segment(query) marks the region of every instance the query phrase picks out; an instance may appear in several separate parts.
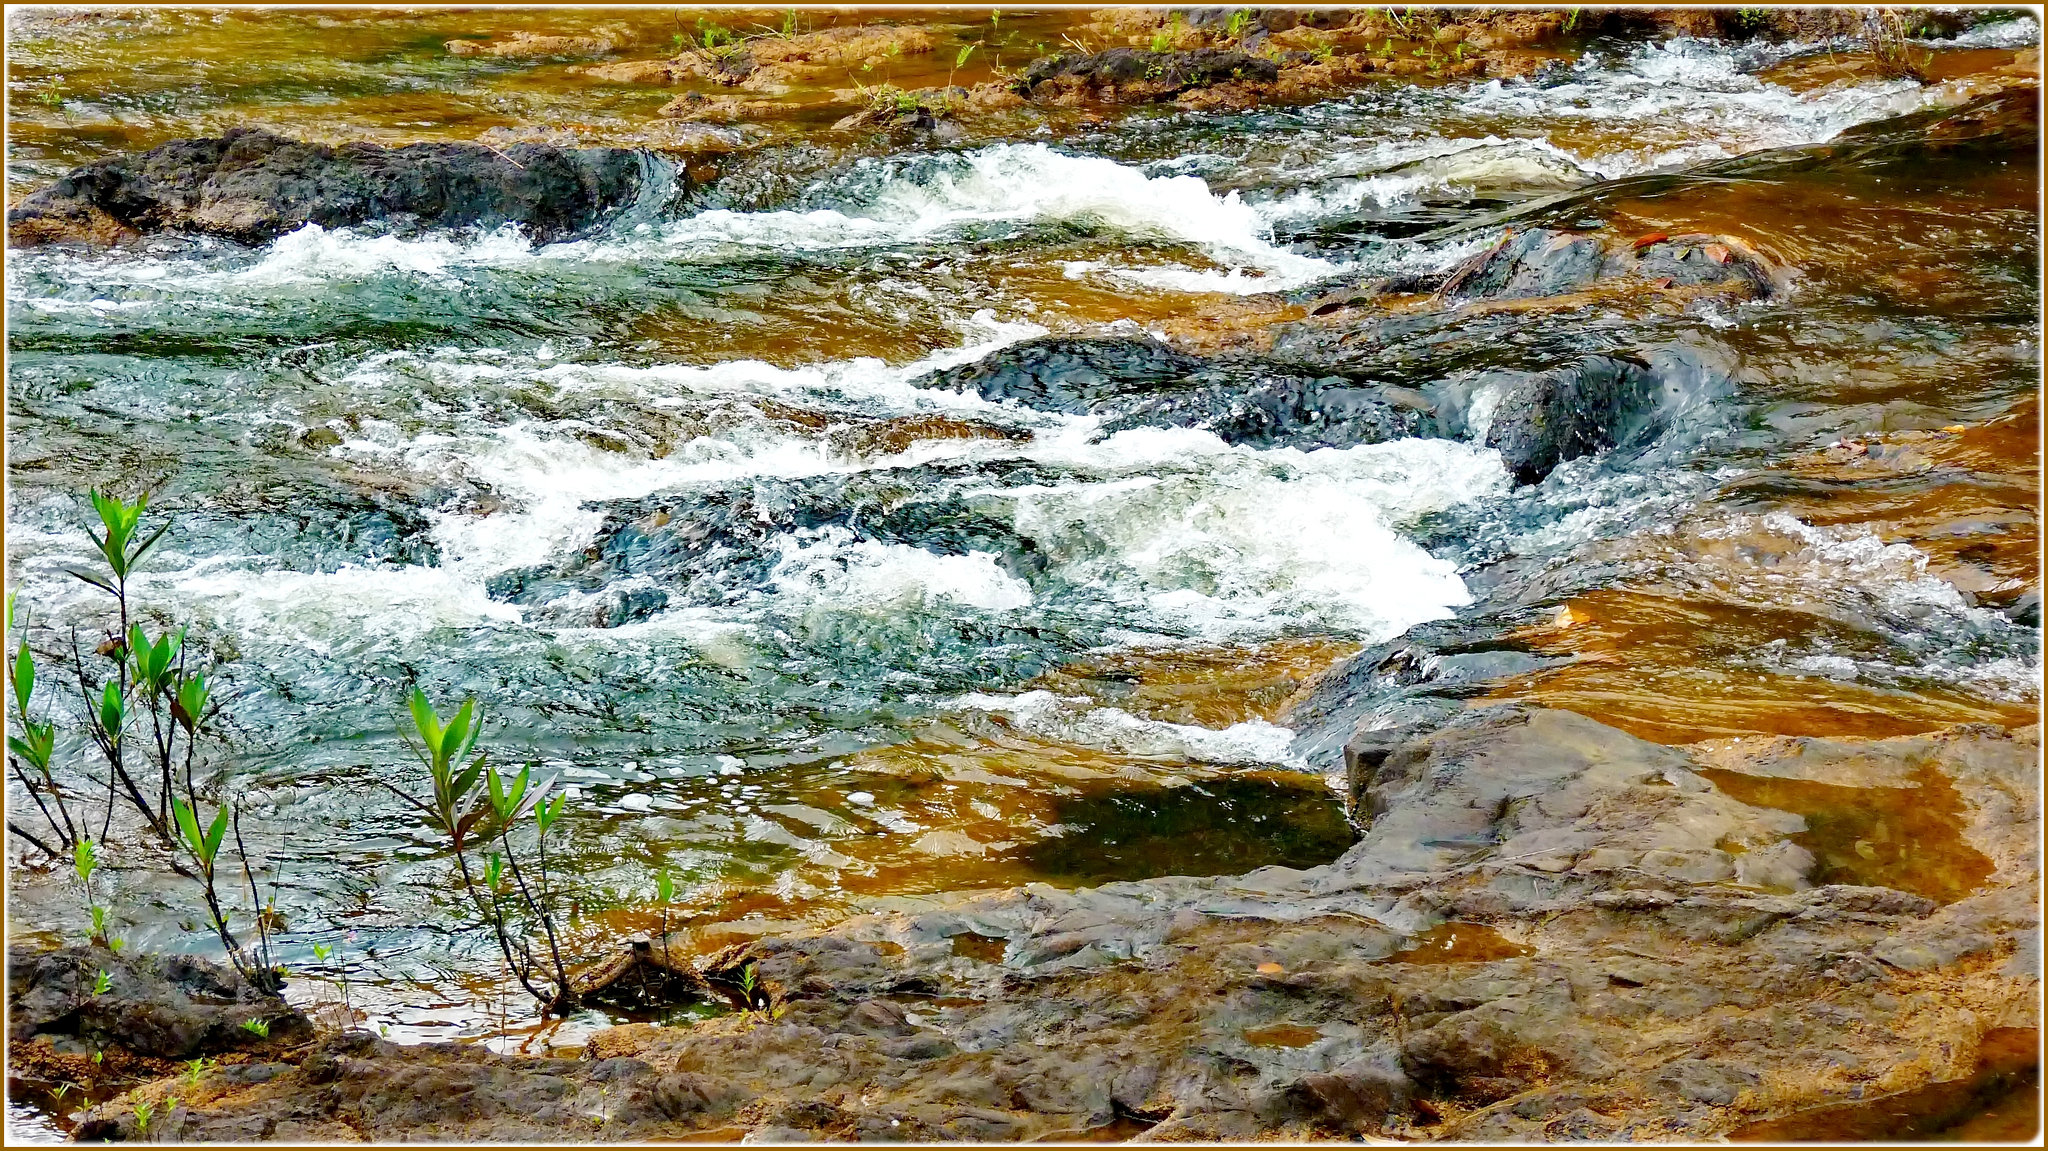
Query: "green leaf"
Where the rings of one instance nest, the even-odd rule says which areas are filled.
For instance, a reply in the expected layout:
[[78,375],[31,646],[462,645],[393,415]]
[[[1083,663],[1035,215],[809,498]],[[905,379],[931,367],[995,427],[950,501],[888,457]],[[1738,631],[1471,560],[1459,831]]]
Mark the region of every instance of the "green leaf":
[[486,867],[486,888],[494,894],[499,888],[503,873],[503,860],[499,854],[494,853],[489,856]]
[[457,776],[451,789],[451,797],[458,802],[465,800],[474,790],[486,765],[484,757],[479,756],[461,775]]
[[417,686],[412,691],[409,703],[414,723],[430,757],[439,760],[444,730],[435,711],[421,690]]
[[150,549],[158,543],[171,526],[172,521],[167,519],[164,523],[129,552],[126,558],[126,564],[131,571]]
[[173,798],[174,818],[188,848],[196,856],[202,855],[204,840],[200,832],[193,808],[187,801],[181,798]]
[[442,737],[441,749],[447,760],[453,762],[462,758],[461,753],[465,745],[465,736],[468,734],[474,708],[474,700],[465,700],[453,717],[449,720]]
[[657,893],[659,901],[665,904],[673,901],[674,892],[674,880],[666,868],[657,873]]
[[[7,744],[11,752],[28,761],[39,770],[48,767],[49,748],[27,741],[20,737],[8,737]],[[34,732],[24,732],[33,740]]]
[[535,820],[540,832],[544,835],[560,817],[564,809],[567,797],[566,793],[556,795],[553,799],[537,805],[535,811]]
[[118,589],[112,583],[91,574],[74,569],[66,569],[70,574],[111,594],[119,595]]
[[97,866],[96,846],[93,840],[81,837],[74,845],[74,870],[82,883],[88,883]]
[[193,732],[203,713],[208,699],[209,691],[203,674],[195,673],[184,680],[179,686],[171,707],[173,717],[184,726],[189,733]]
[[99,713],[100,723],[109,740],[118,742],[124,718],[124,703],[119,682],[108,682],[103,690]]
[[970,43],[962,47],[956,57],[955,68],[964,66],[973,53],[977,45],[974,43]]
[[229,821],[230,805],[224,803],[219,809],[208,831],[204,844],[204,859],[209,865],[217,854]]
[[35,667],[33,657],[25,637],[20,644],[14,663],[12,683],[17,705],[22,716],[26,716],[33,690],[35,678]]

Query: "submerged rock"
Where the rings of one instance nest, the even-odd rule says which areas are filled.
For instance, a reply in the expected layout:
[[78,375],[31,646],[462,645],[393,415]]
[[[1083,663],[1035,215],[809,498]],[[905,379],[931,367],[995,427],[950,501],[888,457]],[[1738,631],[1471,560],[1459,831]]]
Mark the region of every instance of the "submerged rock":
[[219,137],[170,141],[145,153],[115,156],[77,169],[8,210],[9,241],[17,247],[67,239],[103,243],[126,236],[170,231],[209,235],[259,244],[310,223],[330,228],[379,222],[402,226],[485,227],[517,223],[536,241],[556,240],[586,230],[648,195],[666,198],[674,191],[675,168],[651,153],[619,148],[565,148],[542,144],[515,144],[503,150],[476,144],[424,143],[392,148],[366,143],[331,146],[292,140],[260,129],[233,129]]

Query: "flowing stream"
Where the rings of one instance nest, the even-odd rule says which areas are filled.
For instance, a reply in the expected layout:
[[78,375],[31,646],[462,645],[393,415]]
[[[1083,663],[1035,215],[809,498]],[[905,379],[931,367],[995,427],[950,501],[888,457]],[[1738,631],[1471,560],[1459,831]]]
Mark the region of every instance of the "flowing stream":
[[[8,259],[8,572],[53,659],[65,628],[102,628],[107,600],[65,571],[89,563],[87,488],[151,489],[176,524],[134,590],[148,620],[181,623],[221,662],[230,750],[207,766],[243,804],[255,854],[272,861],[295,1001],[351,1000],[393,1036],[498,1036],[503,977],[490,938],[468,928],[444,852],[376,780],[421,781],[395,731],[406,689],[481,700],[490,752],[560,781],[575,799],[558,841],[576,948],[591,956],[663,921],[651,904],[657,868],[681,879],[671,924],[816,918],[923,892],[1323,863],[1349,842],[1340,806],[1282,718],[1286,699],[1335,661],[1426,622],[1512,602],[1529,650],[1563,656],[1492,692],[1577,709],[1663,742],[1764,733],[1888,735],[1966,721],[2027,722],[2039,698],[2037,529],[2038,181],[2033,168],[1990,163],[1618,187],[1580,202],[1577,220],[1621,233],[1736,233],[1795,272],[1782,299],[1660,316],[1497,317],[1496,364],[1650,335],[1711,337],[1740,359],[1732,392],[1640,454],[1582,459],[1519,489],[1491,448],[1419,438],[1345,449],[1235,446],[1192,428],[1123,428],[921,384],[927,375],[1045,333],[1188,335],[1202,315],[1248,330],[1300,315],[1319,285],[1367,271],[1440,271],[1500,238],[1503,208],[1649,171],[1799,144],[1923,107],[1929,89],[1910,80],[1813,77],[1811,45],[1584,44],[1547,85],[1389,81],[1337,101],[1225,116],[1155,108],[1058,122],[1039,135],[862,147],[813,123],[707,130],[754,151],[748,175],[640,204],[597,235],[538,247],[513,230],[404,236],[308,226],[261,248],[166,236],[116,250],[31,249]],[[586,82],[564,64],[448,56],[480,14],[157,10],[11,18],[12,198],[92,158],[251,121],[317,139],[468,139],[510,124],[570,125],[598,140],[658,142],[660,93]],[[116,911],[131,947],[209,952],[190,889],[139,852],[113,852]],[[71,884],[16,854],[8,924],[17,936],[76,937],[84,914]],[[492,29],[618,23],[664,38],[665,13],[492,13]],[[2038,42],[2025,18],[1941,47],[1945,61]],[[1068,16],[1004,14],[1028,44]],[[1842,473],[1845,444],[1894,468]],[[978,32],[940,22],[942,58]],[[535,1034],[511,1000],[513,1043]]]

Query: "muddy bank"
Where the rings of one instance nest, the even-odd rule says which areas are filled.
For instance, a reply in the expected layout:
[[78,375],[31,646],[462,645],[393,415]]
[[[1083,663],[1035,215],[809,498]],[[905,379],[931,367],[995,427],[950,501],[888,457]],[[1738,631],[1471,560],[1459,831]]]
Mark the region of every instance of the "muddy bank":
[[[1158,1139],[1372,1135],[1411,1139],[1700,1139],[1965,1078],[2015,1029],[2037,1028],[2038,729],[1963,728],[1897,740],[1720,741],[1680,748],[1649,744],[1575,714],[1507,706],[1470,710],[1431,733],[1396,742],[1364,732],[1349,747],[1351,799],[1366,835],[1334,865],[1239,875],[889,901],[832,929],[744,941],[684,931],[644,946],[625,969],[711,994],[751,967],[759,982],[749,1010],[686,1026],[630,1025],[597,1034],[579,1060],[510,1058],[452,1045],[405,1049],[365,1035],[329,1036],[258,1075],[151,1084],[92,1113],[129,1137],[135,1101],[164,1106],[150,1139],[623,1140],[715,1133],[724,1137],[1004,1140],[1119,1135]],[[1913,868],[1893,873],[1872,862],[1870,826],[1845,844],[1827,806],[1924,811]]]

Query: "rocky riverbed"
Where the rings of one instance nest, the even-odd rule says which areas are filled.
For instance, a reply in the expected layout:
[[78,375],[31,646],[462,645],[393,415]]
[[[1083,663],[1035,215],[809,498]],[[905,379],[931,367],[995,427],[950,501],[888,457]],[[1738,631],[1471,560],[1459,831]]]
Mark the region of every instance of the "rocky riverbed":
[[[2038,27],[1988,11],[1929,15],[1883,53],[1851,10],[1390,12],[1214,10],[904,15],[741,13],[696,25],[608,13],[51,18],[23,30],[27,91],[10,167],[9,574],[43,621],[26,637],[46,667],[105,614],[68,576],[84,488],[149,486],[179,522],[142,591],[218,668],[234,725],[206,786],[238,796],[272,888],[288,998],[265,998],[210,961],[185,882],[146,849],[108,845],[106,879],[128,948],[86,947],[68,866],[10,838],[10,1118],[25,1134],[148,1141],[1108,1140],[1690,1140],[2031,1132],[2039,1029]],[[559,863],[583,1014],[532,1021],[450,883],[446,856],[376,784],[412,772],[386,722],[411,684],[486,699],[492,748],[576,789]],[[181,57],[264,45],[220,88],[184,86]],[[332,49],[303,77],[272,58],[319,38]]]
[[[1469,710],[1433,733],[1390,744],[1374,732],[1349,748],[1351,801],[1368,830],[1335,864],[1206,880],[1174,879],[899,900],[828,929],[735,942],[718,929],[642,941],[621,984],[687,972],[690,987],[729,985],[744,966],[759,971],[761,1007],[682,1027],[636,1024],[596,1033],[578,1059],[508,1057],[461,1045],[400,1046],[362,1032],[260,1047],[192,1082],[168,1078],[93,1111],[79,1133],[189,1141],[754,1139],[1032,1140],[1123,1135],[1153,1140],[1385,1136],[1409,1139],[1702,1140],[1841,1103],[1868,1102],[1970,1075],[1987,1043],[2039,1026],[2039,729],[1963,728],[1884,740],[1775,739],[1658,746],[1569,712],[1504,705]],[[16,1020],[132,1036],[120,1021],[94,1021],[16,1000]],[[39,996],[40,974],[16,967],[16,995]],[[135,1103],[153,1106],[149,1130],[137,1130]]]

